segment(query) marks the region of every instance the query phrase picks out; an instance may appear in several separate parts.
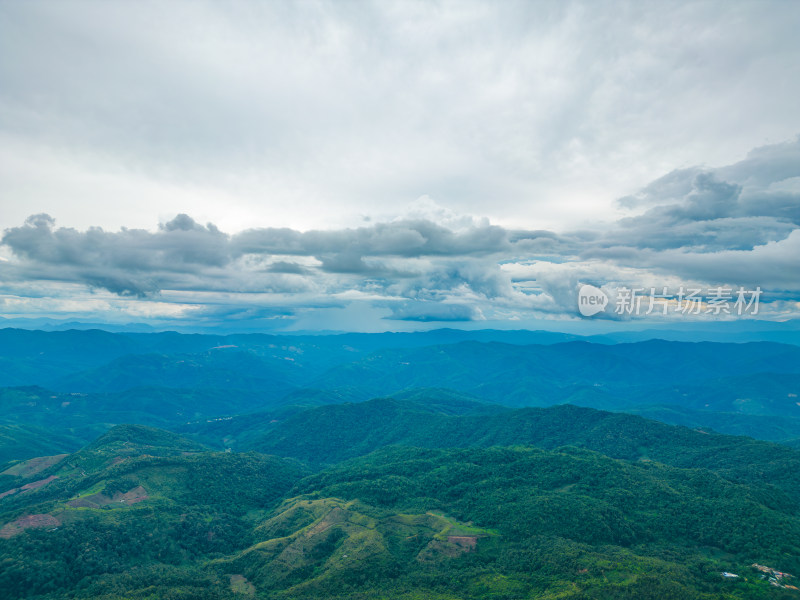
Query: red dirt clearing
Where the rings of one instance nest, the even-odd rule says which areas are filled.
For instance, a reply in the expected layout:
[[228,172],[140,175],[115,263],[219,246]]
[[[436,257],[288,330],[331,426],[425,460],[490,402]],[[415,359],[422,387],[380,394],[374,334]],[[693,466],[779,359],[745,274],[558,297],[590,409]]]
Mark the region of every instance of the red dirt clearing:
[[59,527],[61,524],[59,520],[52,516],[47,514],[33,514],[24,516],[12,522],[8,523],[0,529],[0,538],[7,539],[21,533],[26,529],[31,528],[46,528]]
[[4,492],[0,493],[0,500],[7,496],[12,495],[18,493],[22,493],[40,488],[44,486],[54,480],[58,478],[58,476],[50,476],[48,478],[34,482],[29,483],[22,486],[18,488],[13,488]]
[[54,480],[59,477],[52,475],[45,479],[40,480],[23,485],[20,489],[24,491],[32,490],[40,488]]
[[114,500],[130,505],[140,502],[147,499],[148,495],[145,489],[141,486],[137,486],[124,494],[116,495],[115,493]]

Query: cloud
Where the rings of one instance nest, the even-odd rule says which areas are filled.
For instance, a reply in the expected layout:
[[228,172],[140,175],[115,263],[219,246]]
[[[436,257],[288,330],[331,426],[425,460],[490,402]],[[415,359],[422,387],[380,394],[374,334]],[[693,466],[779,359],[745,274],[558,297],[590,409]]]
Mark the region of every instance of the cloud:
[[309,274],[309,270],[297,263],[285,261],[276,261],[267,266],[267,271],[274,273],[279,273],[301,275],[305,275]]
[[691,193],[696,176],[703,172],[699,166],[687,169],[676,169],[650,183],[633,195],[625,196],[616,200],[617,204],[625,208],[635,208],[643,206],[648,207],[653,205],[671,201],[675,203]]
[[188,274],[205,274],[207,268],[222,268],[230,262],[228,237],[212,225],[201,226],[186,215],[181,215],[161,226],[157,232],[123,229],[117,233],[106,232],[99,228],[91,228],[83,233],[71,228],[55,228],[55,220],[45,213],[29,217],[23,226],[7,229],[1,241],[23,260],[22,269],[31,268],[31,276],[58,281],[84,282],[93,287],[100,287],[121,295],[141,296],[159,291],[169,279],[177,280]]
[[404,219],[385,223],[378,223],[354,229],[297,231],[284,228],[280,229],[266,228],[246,230],[232,237],[231,246],[235,254],[266,254],[312,256],[332,255],[369,256],[401,256],[405,257],[490,254],[508,248],[507,232],[502,228],[487,223],[467,228],[457,232],[425,219],[408,220]]
[[620,199],[620,204],[628,208],[644,208],[644,213],[622,219],[605,234],[601,244],[588,250],[588,255],[599,256],[598,248],[630,247],[656,250],[690,248],[698,252],[715,252],[727,249],[745,250],[784,239],[800,225],[800,136],[793,141],[755,149],[749,153],[746,159],[732,165],[715,169],[692,168],[673,171],[650,184],[634,195]]
[[509,229],[470,215],[458,215],[426,199],[402,216],[350,228],[302,231],[289,228],[254,228],[227,234],[210,222],[204,225],[183,213],[150,230],[58,227],[52,216],[38,213],[4,232],[1,245],[10,253],[0,268],[5,287],[41,289],[47,285],[79,285],[123,296],[216,308],[193,311],[194,317],[245,319],[294,319],[300,311],[324,308],[330,316],[354,303],[373,308],[370,318],[422,322],[542,317],[575,318],[575,293],[582,282],[610,289],[618,287],[741,286],[763,288],[775,311],[792,312],[791,299],[800,294],[800,226],[793,220],[800,201],[800,176],[791,159],[798,154],[799,140],[755,150],[745,161],[717,169],[689,168],[668,174],[622,202],[640,212],[611,224],[560,233],[544,230]]
[[432,302],[407,302],[402,304],[391,306],[392,314],[384,319],[393,320],[424,322],[460,322],[480,320],[484,320],[483,316],[477,307],[465,304],[438,303]]
[[[609,217],[612,201],[679,164],[730,164],[760,140],[779,140],[800,129],[797,31],[800,11],[793,2],[740,3],[733,11],[726,0],[663,7],[660,3],[617,4],[611,12],[603,2],[362,2],[358,10],[343,2],[97,2],[78,0],[70,2],[0,2],[0,55],[15,57],[0,63],[0,166],[6,227],[20,222],[31,212],[47,212],[72,227],[148,228],[158,216],[186,213],[232,234],[254,225],[308,229],[354,227],[365,214],[386,222],[422,195],[436,198],[456,215],[483,213],[509,228],[570,230]],[[749,157],[754,169],[777,160],[763,153]]]
[[101,267],[106,265],[136,271],[147,271],[157,269],[181,271],[189,271],[207,267],[222,267],[230,261],[228,250],[228,236],[220,232],[214,225],[202,226],[196,223],[187,215],[179,215],[162,226],[154,233],[143,230],[124,229],[116,233],[106,232],[99,228],[91,228],[83,233],[71,228],[55,228],[55,219],[45,213],[29,217],[23,226],[8,229],[2,237],[2,243],[8,245],[17,255],[36,262],[69,267]]
[[685,277],[717,284],[742,285],[753,288],[759,286],[774,293],[784,290],[800,292],[800,228],[794,230],[783,240],[769,242],[749,250],[728,250],[710,253],[695,253],[670,250],[646,258],[654,268],[668,271]]
[[495,297],[509,291],[510,285],[500,279],[493,257],[511,246],[505,229],[481,223],[455,231],[426,220],[397,220],[354,229],[301,232],[289,229],[252,229],[233,235],[224,234],[213,224],[201,225],[184,213],[159,226],[155,232],[125,229],[112,233],[96,227],[81,232],[71,228],[57,228],[53,217],[43,214],[30,216],[23,225],[7,229],[1,240],[16,258],[3,269],[8,278],[81,283],[93,288],[102,288],[119,295],[143,297],[166,290],[210,290],[240,292],[336,293],[344,289],[392,288],[400,280],[408,280],[404,293],[416,295],[422,287],[433,292],[465,287],[484,297]]

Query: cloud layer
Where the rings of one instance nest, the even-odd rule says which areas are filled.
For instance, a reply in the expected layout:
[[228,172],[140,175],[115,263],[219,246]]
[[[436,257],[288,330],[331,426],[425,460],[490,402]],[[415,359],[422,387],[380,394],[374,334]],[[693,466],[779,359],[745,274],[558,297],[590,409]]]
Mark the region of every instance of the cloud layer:
[[[781,0],[735,3],[725,0],[684,3],[576,1],[339,2],[175,1],[43,2],[0,2],[0,155],[3,228],[18,225],[30,214],[47,213],[71,227],[144,228],[183,212],[233,234],[259,223],[300,230],[355,227],[365,215],[381,222],[395,218],[416,198],[427,195],[460,214],[484,214],[508,228],[568,230],[617,217],[612,201],[679,165],[731,163],[755,145],[783,140],[800,130],[800,43],[800,3]],[[779,169],[772,156],[751,157]]]
[[182,213],[153,230],[123,229],[113,232],[94,227],[84,231],[57,226],[53,216],[34,214],[19,226],[8,228],[1,239],[11,258],[0,264],[0,277],[16,297],[25,286],[80,286],[146,302],[176,305],[193,318],[293,318],[303,310],[367,306],[371,318],[419,323],[534,318],[575,318],[577,287],[582,282],[613,289],[621,287],[714,286],[762,288],[769,318],[797,317],[800,287],[800,137],[796,141],[754,149],[744,161],[716,169],[691,168],[674,171],[619,202],[638,212],[607,227],[563,233],[502,228],[485,219],[454,214],[427,201],[404,217],[348,229],[298,231],[290,228],[254,228],[231,234]]
[[53,315],[84,320],[148,320],[155,323],[255,323],[257,327],[325,329],[423,327],[443,323],[515,323],[537,318],[576,319],[575,292],[582,281],[612,290],[686,285],[762,287],[769,318],[791,318],[798,312],[800,183],[800,117],[800,3],[781,0],[732,3],[726,0],[687,3],[513,0],[313,2],[176,0],[33,2],[0,2],[0,316]]

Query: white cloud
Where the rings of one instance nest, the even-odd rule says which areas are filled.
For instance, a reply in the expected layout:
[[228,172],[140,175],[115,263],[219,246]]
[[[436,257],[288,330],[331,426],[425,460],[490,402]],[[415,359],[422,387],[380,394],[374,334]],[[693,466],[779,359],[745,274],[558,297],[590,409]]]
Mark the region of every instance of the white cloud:
[[568,229],[620,216],[612,201],[675,167],[701,163],[728,164],[744,156],[749,147],[785,140],[800,130],[796,99],[800,94],[800,5],[776,0],[765,3],[704,2],[691,4],[575,2],[381,2],[353,4],[333,2],[8,2],[0,4],[0,55],[15,58],[0,62],[0,152],[14,163],[0,173],[6,226],[36,212],[49,212],[70,226],[147,227],[154,213],[167,220],[182,211],[233,232],[252,226],[286,226],[299,229],[352,226],[365,214],[382,219],[426,194],[458,214],[482,214],[507,227]]
[[[798,285],[800,161],[800,122],[795,100],[800,96],[800,4],[776,0],[758,3],[476,2],[206,2],[34,2],[0,2],[0,57],[0,82],[0,229],[6,229],[0,264],[7,309],[87,314],[163,319],[285,320],[295,327],[322,327],[336,317],[371,328],[385,318],[426,324],[432,320],[570,318],[576,283],[668,285],[691,282],[770,286],[786,296],[772,306],[787,312]],[[51,214],[63,228],[20,226],[30,214]],[[120,299],[101,290],[144,296]]]

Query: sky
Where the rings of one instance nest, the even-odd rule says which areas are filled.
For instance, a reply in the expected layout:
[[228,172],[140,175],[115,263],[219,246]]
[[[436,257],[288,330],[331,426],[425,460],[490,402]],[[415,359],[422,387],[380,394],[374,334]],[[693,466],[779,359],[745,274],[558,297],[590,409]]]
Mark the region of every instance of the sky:
[[[800,318],[800,173],[800,3],[788,0],[681,2],[337,2],[171,1],[165,2],[0,0],[0,319],[58,319],[105,323],[146,323],[158,328],[284,331],[403,330],[438,327],[552,328],[574,323],[668,323],[755,318],[783,322]],[[607,296],[607,309],[589,318],[579,313],[578,292],[587,283]],[[739,293],[760,303],[739,315],[735,303]],[[682,300],[693,289],[700,300],[691,311]],[[643,304],[625,306],[626,294],[638,295]]]

